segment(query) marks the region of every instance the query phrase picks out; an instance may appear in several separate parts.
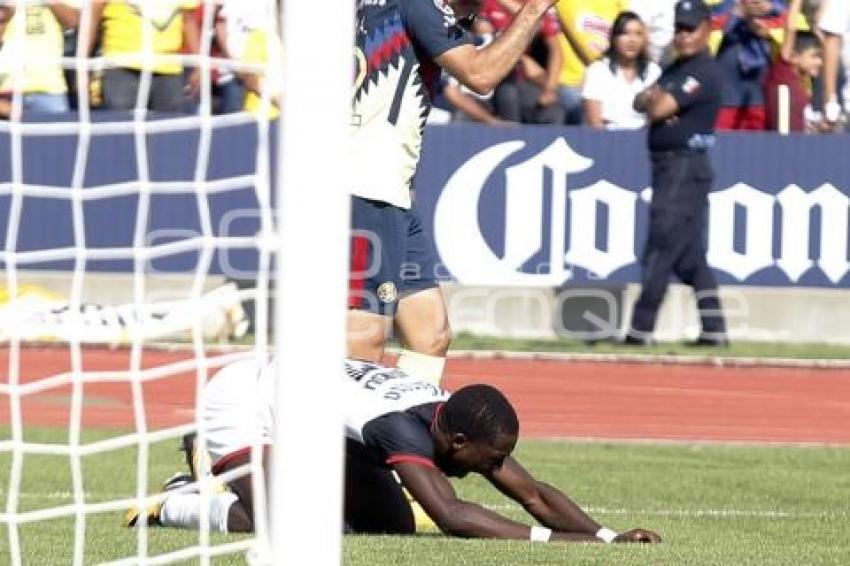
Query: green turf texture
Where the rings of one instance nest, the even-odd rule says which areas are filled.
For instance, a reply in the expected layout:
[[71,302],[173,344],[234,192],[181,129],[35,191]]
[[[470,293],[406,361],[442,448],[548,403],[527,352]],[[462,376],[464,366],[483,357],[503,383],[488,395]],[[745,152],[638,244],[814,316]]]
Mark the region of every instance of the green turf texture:
[[486,350],[532,352],[595,353],[602,354],[629,354],[705,356],[811,359],[828,359],[845,360],[850,359],[850,346],[814,343],[810,344],[770,342],[747,342],[733,341],[729,347],[695,347],[682,342],[663,342],[647,347],[633,346],[610,342],[600,342],[593,344],[572,340],[552,340],[501,338],[475,335],[467,333],[459,333],[453,337],[451,347],[452,351],[467,350]]
[[[728,347],[698,347],[689,345],[685,342],[661,342],[648,347],[626,345],[611,341],[591,343],[570,339],[532,339],[497,337],[458,332],[452,336],[451,351],[479,350],[491,350],[506,352],[570,353],[671,355],[704,357],[719,356],[737,358],[777,358],[807,360],[819,359],[850,360],[850,346],[838,344],[777,342],[732,341]],[[254,345],[254,335],[249,335],[233,343],[247,345]],[[391,341],[390,345],[398,349],[401,345],[396,341]]]
[[[576,443],[561,441],[521,441],[517,455],[538,478],[563,488],[604,524],[618,530],[639,526],[657,530],[666,540],[656,547],[580,544],[533,544],[523,541],[480,541],[449,539],[434,534],[411,537],[347,536],[344,542],[344,564],[374,566],[397,564],[494,565],[557,564],[847,564],[850,553],[848,522],[850,518],[850,448],[822,447]],[[30,510],[71,503],[70,469],[67,458],[55,456],[25,456],[20,510]],[[128,449],[84,458],[85,491],[89,502],[134,496],[136,451]],[[73,547],[73,519],[63,519],[21,526],[24,564],[69,564]],[[94,563],[134,555],[136,532],[122,526],[123,514],[107,513],[87,518],[85,563]],[[462,497],[488,505],[513,518],[526,521],[524,513],[477,477],[456,483]],[[174,440],[151,445],[150,483],[156,485],[182,466],[182,457]],[[198,533],[157,528],[150,533],[150,553],[158,553],[198,543]],[[56,430],[28,430],[26,441],[64,443],[68,433]],[[0,453],[0,503],[5,511],[11,458],[8,452]],[[0,525],[0,565],[9,563],[8,538],[5,525]],[[214,560],[214,564],[247,564],[242,557],[231,556]],[[106,437],[106,431],[87,432],[86,442]],[[238,540],[236,536],[213,535],[214,542]]]

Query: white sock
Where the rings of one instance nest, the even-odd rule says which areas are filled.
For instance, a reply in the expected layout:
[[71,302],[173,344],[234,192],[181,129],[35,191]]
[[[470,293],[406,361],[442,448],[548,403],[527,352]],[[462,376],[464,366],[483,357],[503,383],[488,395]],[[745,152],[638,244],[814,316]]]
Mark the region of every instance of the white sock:
[[439,387],[445,364],[445,357],[440,357],[432,356],[405,349],[401,349],[397,363],[397,367],[409,375],[419,379],[425,380]]
[[[201,495],[197,493],[175,493],[170,495],[164,500],[160,513],[160,522],[163,526],[190,529],[200,529],[200,517]],[[233,492],[224,492],[209,495],[209,523],[211,531],[216,532],[227,533],[227,521],[230,507],[239,499]]]

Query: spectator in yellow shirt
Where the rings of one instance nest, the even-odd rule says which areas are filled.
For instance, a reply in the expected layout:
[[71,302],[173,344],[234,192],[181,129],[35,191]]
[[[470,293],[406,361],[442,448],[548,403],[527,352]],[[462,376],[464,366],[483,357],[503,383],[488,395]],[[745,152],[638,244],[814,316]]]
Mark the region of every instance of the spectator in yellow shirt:
[[188,79],[184,81],[183,64],[174,58],[184,52],[195,54],[199,49],[199,29],[194,12],[200,0],[159,0],[155,1],[111,0],[94,0],[92,8],[92,23],[88,40],[90,51],[94,48],[96,37],[100,33],[102,54],[107,63],[102,80],[103,106],[108,109],[125,110],[135,109],[143,71],[151,71],[150,89],[146,101],[148,110],[166,112],[184,112],[188,101],[197,94],[199,83],[199,70],[194,67]]
[[269,104],[266,116],[271,119],[277,117],[279,113],[279,101],[282,91],[282,70],[283,48],[279,37],[271,29],[254,29],[249,32],[245,42],[242,61],[249,64],[262,66],[263,71],[253,72],[240,72],[239,76],[245,87],[244,110],[259,115],[263,110],[263,94],[268,89]]
[[582,122],[582,87],[585,70],[592,62],[600,58],[607,49],[612,24],[617,15],[622,11],[628,9],[628,0],[560,0],[555,6],[562,28],[563,33],[561,44],[564,55],[564,61],[560,78],[560,98],[567,112],[567,124],[577,124]]
[[16,91],[21,93],[22,109],[27,112],[48,113],[61,113],[69,111],[68,90],[61,59],[63,55],[65,29],[76,28],[79,22],[79,0],[32,5],[17,10],[14,6],[0,7],[0,36],[2,43],[0,54],[0,93],[7,101],[7,113],[12,110],[8,103]]

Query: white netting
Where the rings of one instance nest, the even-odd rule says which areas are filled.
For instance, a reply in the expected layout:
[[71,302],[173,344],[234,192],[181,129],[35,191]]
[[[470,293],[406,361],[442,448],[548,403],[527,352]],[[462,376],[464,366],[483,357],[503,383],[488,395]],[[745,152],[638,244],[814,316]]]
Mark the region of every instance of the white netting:
[[[176,449],[182,435],[195,429],[194,413],[201,387],[216,368],[246,356],[267,356],[269,280],[276,237],[272,198],[276,81],[280,71],[278,16],[275,0],[243,0],[253,14],[265,10],[266,17],[241,19],[242,31],[262,31],[265,56],[253,61],[211,55],[219,5],[204,0],[198,54],[175,54],[155,59],[153,47],[162,26],[141,25],[141,55],[89,56],[87,39],[92,33],[92,3],[81,1],[76,55],[50,55],[27,42],[46,18],[60,19],[60,13],[43,2],[13,2],[0,53],[0,82],[5,83],[9,115],[0,125],[0,263],[4,272],[0,297],[0,530],[0,562],[18,564],[117,562],[154,564],[193,558],[207,564],[212,556],[253,550],[257,538],[210,535],[206,508],[202,505],[201,532],[161,535],[146,527],[124,529],[121,519],[126,508],[157,502],[160,481],[181,462]],[[143,69],[133,107],[126,113],[106,114],[90,109],[104,71],[138,63],[146,70],[159,63],[175,63],[199,70],[200,87],[197,108],[183,115],[153,115],[145,110],[157,76]],[[70,85],[79,97],[77,114],[31,116],[24,106],[36,100],[27,77],[57,67],[76,72]],[[213,88],[228,72],[261,87],[254,112],[213,115]],[[170,25],[186,2],[154,0],[132,4],[138,19]],[[242,304],[253,305],[254,333],[249,346],[221,346],[246,334],[248,318]],[[105,20],[127,14],[103,13],[98,26],[103,41]],[[228,277],[251,282],[239,291]],[[234,19],[240,2],[226,2]]]

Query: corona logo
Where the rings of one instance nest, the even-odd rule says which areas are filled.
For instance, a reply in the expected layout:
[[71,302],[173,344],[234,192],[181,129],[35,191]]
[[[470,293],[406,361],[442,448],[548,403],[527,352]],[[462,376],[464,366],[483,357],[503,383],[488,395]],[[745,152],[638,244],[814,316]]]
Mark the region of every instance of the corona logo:
[[[595,162],[575,152],[560,136],[543,150],[524,161],[507,167],[502,164],[527,145],[519,140],[495,144],[472,156],[449,177],[434,210],[434,236],[437,249],[449,273],[462,284],[544,287],[561,285],[573,278],[577,267],[601,279],[613,273],[638,261],[635,253],[643,244],[635,241],[638,223],[647,221],[641,201],[649,202],[651,191],[628,190],[602,178],[587,187],[571,188],[568,176],[588,170]],[[725,272],[739,282],[751,283],[765,268],[783,274],[792,284],[817,269],[833,284],[840,284],[850,271],[850,221],[850,196],[829,182],[808,192],[793,183],[773,195],[742,182],[709,194],[708,261],[712,267]],[[502,174],[505,187],[503,226],[493,226],[491,219],[479,218],[479,206],[489,180]],[[504,236],[504,253],[498,254],[484,236],[481,223],[489,223],[487,233],[497,232]],[[546,176],[551,175],[551,206],[545,206]],[[607,222],[599,221],[599,209],[607,212]]]
[[[634,246],[636,194],[605,181],[598,182],[591,186],[570,191],[568,187],[568,175],[586,170],[593,165],[593,161],[575,152],[563,138],[558,138],[546,148],[526,161],[504,169],[506,183],[505,248],[503,256],[499,257],[485,240],[478,223],[478,204],[487,180],[508,157],[526,147],[523,141],[505,142],[486,149],[462,165],[446,184],[435,211],[435,241],[441,257],[449,271],[463,283],[488,285],[557,286],[571,278],[569,266],[582,267],[602,277],[635,261]],[[597,248],[597,207],[600,203],[608,207],[607,250]],[[544,218],[544,179],[548,169],[552,175],[551,219]],[[548,259],[529,272],[526,263],[543,249],[549,249]],[[566,250],[565,237],[569,233],[570,249]],[[543,234],[545,219],[549,227],[548,234]],[[566,217],[568,199],[571,218]]]

